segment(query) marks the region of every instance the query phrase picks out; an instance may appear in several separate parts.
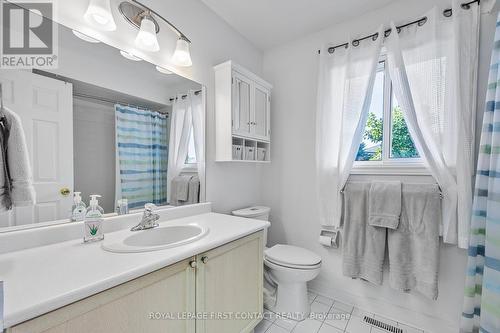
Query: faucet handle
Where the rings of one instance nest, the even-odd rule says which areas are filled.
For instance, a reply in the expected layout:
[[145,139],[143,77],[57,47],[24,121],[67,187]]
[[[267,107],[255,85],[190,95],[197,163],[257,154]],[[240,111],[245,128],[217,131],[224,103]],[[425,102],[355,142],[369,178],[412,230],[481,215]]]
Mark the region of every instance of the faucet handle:
[[145,209],[145,211],[152,213],[156,208],[157,206],[155,204],[151,203],[146,203],[144,207]]

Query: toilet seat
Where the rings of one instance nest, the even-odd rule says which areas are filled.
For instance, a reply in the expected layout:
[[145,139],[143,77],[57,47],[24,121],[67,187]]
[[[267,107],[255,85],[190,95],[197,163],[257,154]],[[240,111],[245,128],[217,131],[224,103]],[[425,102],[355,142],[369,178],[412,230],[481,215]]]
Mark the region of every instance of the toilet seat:
[[273,264],[283,267],[288,268],[305,270],[316,269],[321,266],[321,258],[313,252],[306,249],[294,246],[279,244],[265,250],[265,260]]

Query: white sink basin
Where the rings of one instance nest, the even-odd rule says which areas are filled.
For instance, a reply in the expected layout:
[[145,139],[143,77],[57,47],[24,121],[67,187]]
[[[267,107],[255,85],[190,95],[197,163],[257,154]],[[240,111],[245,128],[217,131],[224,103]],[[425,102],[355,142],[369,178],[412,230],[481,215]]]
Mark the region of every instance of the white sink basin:
[[189,224],[185,225],[168,225],[162,226],[152,229],[122,233],[122,237],[112,237],[109,239],[105,239],[102,245],[103,249],[112,252],[126,253],[155,251],[175,247],[193,242],[203,237],[208,233],[208,229],[197,224]]

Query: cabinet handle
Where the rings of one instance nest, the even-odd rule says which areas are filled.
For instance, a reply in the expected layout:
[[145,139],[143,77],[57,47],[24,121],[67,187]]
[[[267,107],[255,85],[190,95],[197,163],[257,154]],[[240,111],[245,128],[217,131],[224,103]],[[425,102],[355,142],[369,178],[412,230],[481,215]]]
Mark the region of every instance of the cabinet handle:
[[196,268],[197,266],[197,262],[195,260],[191,260],[189,264],[191,268]]
[[208,257],[207,256],[203,256],[201,259],[202,263],[206,264],[208,261]]

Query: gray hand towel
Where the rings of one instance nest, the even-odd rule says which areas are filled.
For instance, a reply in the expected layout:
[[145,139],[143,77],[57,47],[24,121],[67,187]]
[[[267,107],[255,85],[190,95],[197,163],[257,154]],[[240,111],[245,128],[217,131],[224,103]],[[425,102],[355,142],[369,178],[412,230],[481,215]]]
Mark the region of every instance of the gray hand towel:
[[192,204],[199,203],[200,182],[200,178],[196,175],[191,178],[189,182],[189,192],[188,197],[187,204]]
[[370,188],[369,197],[369,224],[373,226],[393,229],[397,228],[400,220],[401,208],[401,181],[373,181]]
[[368,223],[368,214],[369,194],[371,182],[348,182],[344,190],[344,214],[343,219],[344,223],[342,244],[343,250],[343,275],[355,278],[360,278],[379,285],[382,283],[384,255],[385,255],[386,233],[386,229],[370,226]]
[[388,246],[390,270],[389,274],[391,287],[404,292],[417,291],[429,298],[435,300],[438,296],[439,239],[439,227],[441,219],[441,203],[439,189],[436,184],[402,184],[402,206],[401,221],[397,230],[388,230]]
[[180,175],[176,177],[175,177],[173,181],[176,182],[176,199],[179,201],[186,201],[188,200],[189,190],[189,183],[191,179],[194,176],[190,175]]

